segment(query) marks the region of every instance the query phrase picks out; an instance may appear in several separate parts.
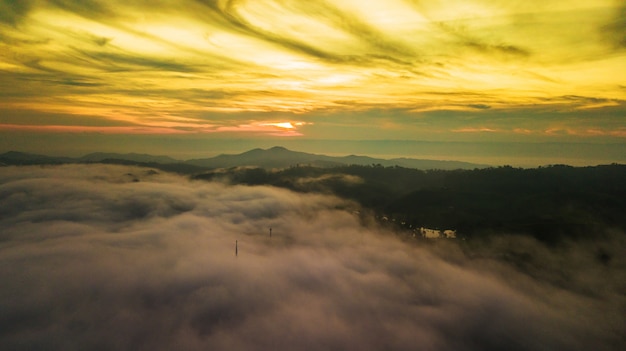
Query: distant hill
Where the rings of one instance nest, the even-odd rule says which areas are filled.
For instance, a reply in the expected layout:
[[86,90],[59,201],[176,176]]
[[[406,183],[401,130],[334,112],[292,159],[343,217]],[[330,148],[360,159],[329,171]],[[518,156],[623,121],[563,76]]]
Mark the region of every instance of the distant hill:
[[318,155],[301,152],[292,151],[282,147],[277,146],[266,150],[258,148],[237,155],[224,154],[210,158],[188,160],[187,163],[208,168],[228,168],[242,166],[252,166],[264,168],[283,168],[298,165],[309,165],[319,167],[328,167],[342,165],[341,162],[330,160],[328,156]]
[[109,164],[124,165],[128,165],[151,168],[155,168],[163,171],[176,173],[181,174],[188,174],[192,175],[207,171],[207,168],[190,164],[180,162],[174,163],[143,162],[121,159],[107,158],[96,163]]
[[486,165],[455,161],[428,160],[407,158],[383,159],[353,155],[338,157],[294,151],[289,150],[283,147],[276,146],[268,149],[255,149],[239,154],[230,155],[225,154],[210,158],[194,159],[183,161],[177,160],[167,156],[156,156],[147,154],[129,153],[124,154],[96,152],[77,158],[47,156],[11,151],[0,155],[0,165],[22,165],[76,163],[112,163],[141,165],[159,168],[165,170],[174,170],[180,173],[188,173],[210,169],[240,167],[250,166],[269,169],[296,166],[308,166],[324,168],[352,165],[378,165],[388,167],[397,166],[424,170],[435,169],[445,170],[487,168]]
[[34,154],[27,153],[14,151],[10,151],[0,155],[0,165],[27,165],[50,164],[58,164],[75,162],[75,160],[71,158],[65,157],[56,157]]
[[486,165],[455,161],[425,160],[421,159],[399,158],[387,160],[363,156],[351,155],[342,157],[338,157],[293,151],[287,149],[283,147],[276,146],[269,149],[254,149],[240,154],[230,155],[225,154],[210,158],[188,160],[186,163],[209,168],[227,168],[239,166],[252,166],[266,168],[284,168],[299,165],[304,165],[316,167],[333,167],[347,165],[366,165],[379,164],[383,166],[399,166],[408,168],[427,169],[439,169],[444,170],[486,168]]
[[92,153],[79,158],[78,161],[81,162],[101,162],[104,160],[110,160],[112,159],[146,163],[158,163],[162,164],[177,163],[182,162],[167,156],[156,156],[147,154],[129,153],[125,154],[113,153],[109,153],[95,152],[97,153]]

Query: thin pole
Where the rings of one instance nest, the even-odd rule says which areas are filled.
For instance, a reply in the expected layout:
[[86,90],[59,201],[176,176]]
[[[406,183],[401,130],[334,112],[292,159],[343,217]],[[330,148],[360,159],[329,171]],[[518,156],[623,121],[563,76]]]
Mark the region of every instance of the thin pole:
[[236,239],[236,244],[235,253],[237,257],[238,255],[238,242]]

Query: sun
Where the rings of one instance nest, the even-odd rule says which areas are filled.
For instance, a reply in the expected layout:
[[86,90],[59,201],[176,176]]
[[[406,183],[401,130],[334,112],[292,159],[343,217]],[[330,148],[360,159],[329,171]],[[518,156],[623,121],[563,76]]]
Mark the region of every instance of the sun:
[[265,123],[261,125],[266,126],[272,126],[281,128],[286,129],[295,129],[294,125],[290,122],[279,122],[275,123]]

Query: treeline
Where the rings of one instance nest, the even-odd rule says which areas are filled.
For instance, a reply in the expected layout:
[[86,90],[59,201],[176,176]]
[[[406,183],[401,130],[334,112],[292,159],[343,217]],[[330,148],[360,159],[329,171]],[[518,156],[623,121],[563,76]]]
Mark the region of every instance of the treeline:
[[258,168],[235,168],[225,171],[203,173],[194,178],[210,180],[224,177],[234,184],[269,185],[286,188],[300,192],[317,192],[328,193],[353,200],[379,215],[395,219],[395,223],[409,228],[422,227],[448,229],[457,229],[460,234],[470,237],[504,233],[531,235],[545,242],[551,243],[558,242],[565,238],[594,238],[613,228],[626,230],[626,165],[613,165],[586,167],[573,167],[560,165],[528,169],[504,167],[469,170],[445,171],[438,170],[424,171],[399,167],[384,167],[379,165],[361,166],[347,166],[332,168],[296,167],[275,171]]

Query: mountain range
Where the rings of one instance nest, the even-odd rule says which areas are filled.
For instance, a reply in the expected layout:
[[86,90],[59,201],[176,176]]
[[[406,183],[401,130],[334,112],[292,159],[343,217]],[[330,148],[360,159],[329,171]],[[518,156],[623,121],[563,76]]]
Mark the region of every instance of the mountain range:
[[208,169],[242,167],[246,166],[266,168],[284,168],[301,165],[325,168],[349,165],[378,165],[386,167],[395,166],[425,170],[432,169],[444,170],[485,168],[490,166],[458,161],[450,161],[404,158],[383,159],[354,155],[338,157],[289,150],[283,147],[276,146],[268,149],[254,149],[238,154],[224,154],[209,158],[192,159],[184,161],[174,159],[168,156],[157,156],[146,154],[129,153],[125,154],[115,153],[93,153],[77,158],[47,156],[11,151],[0,155],[0,165],[62,164],[67,163],[108,163],[141,164],[155,167],[161,164],[159,168],[186,173],[191,173]]

